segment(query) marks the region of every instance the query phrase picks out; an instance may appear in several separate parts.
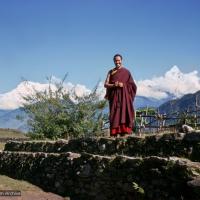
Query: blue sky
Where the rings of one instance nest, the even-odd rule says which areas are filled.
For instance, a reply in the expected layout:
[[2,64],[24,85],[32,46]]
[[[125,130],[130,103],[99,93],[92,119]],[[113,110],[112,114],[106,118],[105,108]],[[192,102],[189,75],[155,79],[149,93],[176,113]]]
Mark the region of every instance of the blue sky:
[[0,0],[0,93],[6,92],[16,87],[23,77],[28,80],[39,82],[45,82],[45,77],[52,75],[61,78],[68,72],[68,80],[74,84],[79,83],[85,85],[89,88],[93,88],[98,80],[104,80],[107,72],[113,65],[112,57],[116,53],[121,53],[124,58],[124,65],[129,68],[136,80],[140,80],[149,79],[154,76],[161,76],[175,64],[185,73],[200,69],[200,11],[200,0]]

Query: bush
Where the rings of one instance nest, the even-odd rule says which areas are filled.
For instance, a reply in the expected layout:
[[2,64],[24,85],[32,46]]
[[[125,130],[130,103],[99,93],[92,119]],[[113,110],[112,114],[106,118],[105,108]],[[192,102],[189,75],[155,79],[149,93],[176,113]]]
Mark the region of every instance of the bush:
[[65,77],[62,82],[53,84],[52,83],[51,79],[49,79],[49,85],[48,89],[42,92],[35,90],[34,94],[24,97],[25,102],[23,106],[23,110],[27,113],[29,118],[28,123],[30,130],[30,135],[35,138],[40,139],[47,138],[51,139],[64,138],[70,138],[88,136],[97,136],[100,134],[105,121],[107,121],[108,117],[103,111],[107,105],[105,100],[100,100],[97,93],[97,89],[98,83],[91,93],[83,95],[81,97],[77,95],[74,87],[70,92],[66,92],[63,85]]

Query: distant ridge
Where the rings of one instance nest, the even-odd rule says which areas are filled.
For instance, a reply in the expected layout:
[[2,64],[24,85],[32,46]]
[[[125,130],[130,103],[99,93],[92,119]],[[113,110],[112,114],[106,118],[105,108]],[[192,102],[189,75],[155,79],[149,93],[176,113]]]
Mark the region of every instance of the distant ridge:
[[172,98],[168,98],[160,99],[161,100],[154,98],[150,97],[150,98],[142,96],[137,96],[136,95],[134,104],[136,109],[144,107],[154,107],[156,108],[162,104]]
[[[26,122],[27,122],[28,118],[26,114],[21,108],[17,108],[17,109],[10,110],[6,110],[0,109],[0,128],[6,128],[15,129],[23,132],[27,132],[28,130],[28,126]],[[135,103],[135,108],[144,107],[148,106],[149,107],[156,107],[163,103],[166,100],[158,100],[153,98],[149,98],[140,96],[136,96]],[[16,116],[22,116],[25,118],[22,121],[17,119]],[[105,112],[108,112],[108,108],[106,108]]]
[[166,102],[159,106],[159,111],[162,113],[170,114],[174,112],[181,112],[185,111],[189,109],[189,111],[193,111],[197,108],[195,106],[196,100],[196,96],[198,99],[198,103],[199,105],[200,106],[200,90],[192,94],[187,94],[181,97],[181,98],[170,100]]
[[[143,107],[154,107],[159,109],[160,113],[164,113],[168,114],[172,113],[176,111],[180,112],[185,111],[189,106],[190,111],[195,109],[195,102],[196,96],[199,96],[199,105],[200,103],[200,91],[197,92],[192,94],[189,94],[183,96],[183,97],[176,99],[171,99],[174,97],[172,96],[168,98],[159,100],[154,98],[149,98],[142,96],[136,96],[134,104],[136,109]],[[17,108],[17,109],[10,110],[6,110],[0,109],[0,128],[6,128],[15,129],[23,132],[27,132],[28,130],[27,120],[28,118],[26,114],[21,108]],[[17,119],[16,117],[17,115],[25,117],[23,121]],[[108,109],[106,109],[106,112],[108,112]]]
[[[28,118],[25,112],[20,108],[12,110],[0,110],[0,128],[8,129],[12,129],[24,132],[27,132],[28,130],[27,122],[26,124]],[[25,119],[21,120],[19,120],[18,121],[17,116],[21,116]]]

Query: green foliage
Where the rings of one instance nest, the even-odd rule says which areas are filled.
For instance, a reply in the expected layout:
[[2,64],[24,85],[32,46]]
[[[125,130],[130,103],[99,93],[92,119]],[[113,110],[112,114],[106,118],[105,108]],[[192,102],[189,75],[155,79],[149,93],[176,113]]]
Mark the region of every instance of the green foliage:
[[141,114],[142,115],[155,115],[157,113],[156,108],[151,107],[147,107],[145,108],[140,108],[136,110],[136,114],[137,116]]
[[139,186],[136,182],[132,182],[132,186],[136,194],[136,196],[138,200],[141,199],[142,200],[144,198],[145,192],[143,188]]
[[138,193],[143,194],[144,194],[144,189],[142,187],[138,186],[138,184],[134,182],[132,183],[133,185],[134,191],[135,189]]
[[195,127],[196,119],[197,118],[193,115],[185,111],[185,112],[178,113],[178,118],[177,123],[176,125],[178,129],[181,129],[182,125],[185,124],[189,125],[193,127]]
[[29,118],[28,123],[30,128],[30,133],[29,135],[38,139],[48,138],[52,139],[61,138],[70,138],[86,136],[92,136],[100,134],[105,120],[107,120],[107,115],[103,114],[103,111],[106,106],[106,100],[100,100],[97,91],[97,85],[91,93],[80,97],[76,93],[74,87],[70,92],[66,92],[63,85],[65,77],[61,83],[52,84],[51,78],[49,81],[49,85],[48,90],[41,92],[35,90],[35,94],[24,97],[25,102],[23,110],[28,114]]
[[151,107],[147,107],[145,108],[140,108],[136,110],[135,123],[134,132],[138,133],[136,132],[138,132],[140,128],[144,127],[148,124],[149,124],[150,121],[148,120],[150,119],[144,116],[152,116],[152,117],[156,116],[157,110],[156,112],[156,108]]

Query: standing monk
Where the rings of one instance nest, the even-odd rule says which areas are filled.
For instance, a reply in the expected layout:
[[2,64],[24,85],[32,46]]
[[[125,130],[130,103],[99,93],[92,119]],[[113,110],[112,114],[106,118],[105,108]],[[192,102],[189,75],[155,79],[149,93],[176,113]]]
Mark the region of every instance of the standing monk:
[[130,72],[126,68],[122,66],[122,57],[120,54],[116,54],[113,59],[115,64],[115,67],[108,72],[107,77],[105,81],[104,86],[106,89],[106,93],[105,97],[109,102],[110,116],[109,114],[110,128],[110,135],[112,136],[116,136],[119,134],[122,136],[126,134],[131,134],[133,126],[134,114],[133,102],[136,94],[137,87],[134,81]]

